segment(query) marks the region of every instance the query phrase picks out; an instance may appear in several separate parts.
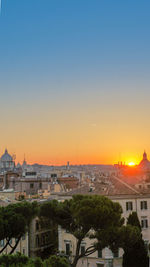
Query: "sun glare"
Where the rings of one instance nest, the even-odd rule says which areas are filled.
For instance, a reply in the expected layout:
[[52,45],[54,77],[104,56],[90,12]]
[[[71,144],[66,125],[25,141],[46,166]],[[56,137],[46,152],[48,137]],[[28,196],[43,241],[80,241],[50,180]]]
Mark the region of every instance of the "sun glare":
[[134,162],[130,162],[129,161],[128,166],[135,166],[135,163]]

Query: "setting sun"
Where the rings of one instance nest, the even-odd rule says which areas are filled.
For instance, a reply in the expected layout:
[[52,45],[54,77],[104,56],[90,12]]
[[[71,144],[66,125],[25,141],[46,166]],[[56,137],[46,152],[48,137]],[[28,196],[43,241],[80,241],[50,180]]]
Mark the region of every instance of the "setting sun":
[[130,162],[129,161],[128,166],[135,166],[135,163],[134,162]]

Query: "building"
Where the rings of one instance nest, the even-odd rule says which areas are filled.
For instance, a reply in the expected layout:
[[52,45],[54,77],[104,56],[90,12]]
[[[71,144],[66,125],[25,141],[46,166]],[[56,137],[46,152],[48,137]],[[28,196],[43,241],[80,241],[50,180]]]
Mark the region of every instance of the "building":
[[58,183],[65,186],[66,190],[71,190],[75,188],[78,188],[79,184],[79,179],[71,175],[66,175],[68,176],[63,176],[57,179]]
[[[47,255],[49,256],[51,251],[58,246],[57,237],[57,226],[48,220],[45,219],[45,218],[41,220],[37,217],[31,221],[28,232],[26,232],[26,234],[22,236],[14,252],[14,253],[19,252],[27,256],[34,257],[35,257],[39,256],[43,258]],[[9,190],[3,190],[0,194],[0,205],[1,207],[5,207],[10,204],[14,204],[18,202],[15,199],[15,194],[16,194],[13,190],[7,189]],[[5,248],[6,243],[7,245],[7,241],[5,238],[4,240],[0,240],[0,252],[2,251],[3,254],[9,254],[12,249],[11,246],[14,247],[16,242],[16,241],[13,237],[11,241],[10,239],[10,247],[9,245]]]
[[[2,190],[4,191],[0,192],[0,205],[1,207],[5,207],[10,204],[14,204],[18,201],[15,200],[15,192],[12,190]],[[29,256],[29,237],[27,232],[20,240],[14,253],[19,252],[27,256]],[[0,251],[4,250],[3,251],[3,254],[9,254],[11,250],[11,246],[14,246],[16,242],[16,241],[13,237],[10,241],[10,247],[9,245],[4,249],[6,242],[7,242],[6,239],[2,240],[0,240]]]
[[14,170],[15,166],[15,163],[13,158],[8,152],[6,148],[5,151],[3,155],[1,156],[0,161],[0,171],[10,171]]
[[50,255],[53,250],[57,248],[58,244],[57,239],[57,226],[48,220],[45,219],[41,220],[37,217],[33,219],[30,225],[29,234],[29,256],[32,257],[38,257],[45,258],[45,257]]
[[[79,194],[94,195],[92,194],[102,195],[106,196],[115,202],[119,202],[123,210],[123,214],[122,214],[126,221],[127,218],[132,211],[136,211],[138,215],[141,224],[143,237],[146,246],[148,247],[150,240],[150,191],[145,194],[115,177],[110,177],[111,184],[106,185],[99,183],[95,183],[87,185],[68,193],[64,194],[60,194],[57,196],[59,200],[63,201],[65,199],[70,199],[73,194]],[[88,267],[86,266],[95,267],[122,267],[122,262],[123,250],[119,249],[114,255],[111,250],[106,248],[101,251],[97,251],[87,257],[80,259],[78,263],[77,267]],[[60,227],[59,228],[58,234],[59,236],[59,252],[64,251],[66,255],[70,255],[70,260],[72,260],[75,254],[76,245],[76,241],[75,237]],[[87,237],[82,242],[80,250],[85,250],[94,240],[90,241]]]
[[141,168],[147,170],[145,169],[150,169],[150,162],[147,157],[147,153],[144,151],[143,155],[143,159],[141,161],[138,166]]
[[[22,235],[22,237],[18,244],[17,248],[16,248],[14,253],[19,252],[22,254],[27,255],[25,256],[29,256],[29,237],[27,232],[23,237]],[[6,240],[6,239],[2,240],[0,242],[0,252],[3,249],[7,241]],[[9,254],[11,250],[11,248],[12,247],[8,246],[4,249],[3,254]],[[16,241],[14,238],[11,240],[10,241],[10,245],[13,246],[15,245]]]

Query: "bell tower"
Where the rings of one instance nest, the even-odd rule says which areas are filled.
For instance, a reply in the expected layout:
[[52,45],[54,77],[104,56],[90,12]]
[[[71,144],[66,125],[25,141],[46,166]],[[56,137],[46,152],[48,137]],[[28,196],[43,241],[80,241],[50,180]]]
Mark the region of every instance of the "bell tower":
[[143,156],[143,160],[147,160],[147,155],[145,151],[144,150]]

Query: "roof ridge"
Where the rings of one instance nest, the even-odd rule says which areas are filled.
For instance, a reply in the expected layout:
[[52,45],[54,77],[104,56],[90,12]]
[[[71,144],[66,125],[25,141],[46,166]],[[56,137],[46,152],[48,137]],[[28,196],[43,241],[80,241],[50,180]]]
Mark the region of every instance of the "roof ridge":
[[112,177],[117,180],[121,183],[125,185],[127,187],[133,191],[138,194],[140,194],[140,192],[133,188],[128,184],[120,179],[114,176]]

